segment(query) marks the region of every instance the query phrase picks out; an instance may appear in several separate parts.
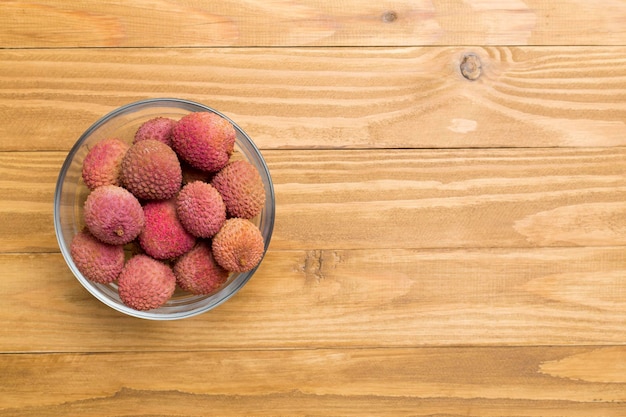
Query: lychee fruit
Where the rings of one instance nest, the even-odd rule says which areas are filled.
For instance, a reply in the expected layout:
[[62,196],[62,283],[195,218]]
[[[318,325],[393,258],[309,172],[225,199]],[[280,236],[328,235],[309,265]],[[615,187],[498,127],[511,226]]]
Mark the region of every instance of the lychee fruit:
[[173,270],[180,288],[193,294],[209,294],[220,288],[228,279],[229,272],[216,263],[211,250],[210,244],[202,240],[190,251],[179,258],[174,265]]
[[216,172],[226,165],[234,149],[236,134],[234,127],[229,121],[218,115],[210,112],[193,112],[181,118],[172,131],[172,147],[180,157],[194,167],[205,171]]
[[176,200],[178,218],[187,231],[196,237],[209,238],[217,233],[226,219],[226,207],[219,192],[211,185],[207,183],[199,181],[195,181],[184,186],[179,193]]
[[144,216],[142,207],[136,197],[127,190],[121,187],[112,185],[106,185],[97,188],[88,195],[84,205],[83,215],[86,226],[93,235],[102,242],[114,245],[124,245],[137,237],[144,227]]
[[174,199],[153,201],[146,203],[143,209],[145,220],[145,225],[143,230],[139,236],[139,242],[142,248],[146,253],[154,258],[163,260],[175,258],[189,251],[195,244],[196,238],[185,229],[179,220],[176,211],[176,203],[174,198]]
[[118,289],[120,298],[124,304],[136,310],[144,311],[157,308],[165,304],[171,297],[175,291],[176,283],[176,278],[171,268],[167,265],[146,255],[136,255],[127,261],[118,278]]
[[235,272],[243,272],[251,270],[259,264],[264,254],[264,241],[261,232],[253,223],[248,220],[239,218],[231,218],[226,221],[220,230],[214,237],[212,241],[212,248],[214,257],[218,264],[228,271]]
[[107,185],[121,185],[120,176],[121,162],[129,147],[126,143],[116,138],[109,138],[95,144],[88,152],[84,159],[82,167],[82,178],[87,187],[92,190],[100,186]]
[[125,257],[123,246],[119,245],[110,245],[102,242],[95,238],[88,230],[84,229],[73,237],[70,247],[71,258],[78,269],[86,278],[97,283],[106,284],[113,282],[117,279],[124,265]]
[[257,170],[250,162],[243,160],[237,160],[229,163],[219,172],[213,178],[211,184],[218,190],[222,197],[226,206],[229,217],[238,217],[247,219],[251,219],[261,212],[265,203],[265,189],[260,175]]
[[149,139],[137,142],[131,146],[122,160],[121,173],[123,185],[139,199],[154,200],[168,199],[174,196],[180,189],[182,181],[182,170],[176,154],[170,147],[159,141]]
[[156,140],[165,144],[171,147],[171,133],[176,121],[166,117],[155,117],[143,123],[136,131],[133,142],[134,143],[144,140]]

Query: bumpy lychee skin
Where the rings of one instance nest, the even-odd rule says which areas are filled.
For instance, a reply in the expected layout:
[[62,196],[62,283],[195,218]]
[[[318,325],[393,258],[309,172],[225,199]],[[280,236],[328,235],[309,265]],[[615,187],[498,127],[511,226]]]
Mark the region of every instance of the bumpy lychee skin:
[[233,152],[236,135],[233,125],[227,120],[211,112],[195,112],[186,115],[178,121],[172,132],[172,147],[180,157],[194,167],[205,171],[212,172],[218,171],[228,163],[230,156]]
[[95,144],[88,152],[83,162],[82,171],[82,178],[87,187],[92,190],[100,186],[107,185],[121,185],[120,176],[121,162],[129,147],[126,143],[116,138],[109,138]]
[[140,141],[132,145],[122,160],[121,173],[123,185],[139,199],[152,200],[168,199],[174,196],[180,189],[182,181],[182,170],[176,154],[170,147],[159,141],[149,139]]
[[248,220],[239,218],[231,218],[226,221],[220,230],[215,236],[212,241],[212,248],[214,257],[218,264],[228,271],[235,272],[246,272],[258,265],[262,258],[264,253],[264,241],[260,230],[252,223]]
[[206,241],[201,241],[190,251],[177,260],[173,268],[179,287],[194,294],[209,294],[220,288],[228,280],[229,272],[216,263],[210,246]]
[[221,194],[227,209],[227,212],[230,217],[238,217],[247,219],[251,219],[261,212],[265,203],[265,189],[260,175],[255,167],[247,161],[243,160],[239,160],[231,162],[215,175],[211,183]]
[[146,253],[154,258],[163,260],[175,258],[189,251],[195,244],[196,238],[185,229],[179,220],[176,211],[176,203],[174,198],[169,200],[151,201],[145,204],[144,208],[145,226],[139,237],[139,242],[142,248]]
[[130,242],[137,237],[144,227],[144,216],[142,207],[136,197],[127,190],[121,187],[112,185],[105,185],[97,188],[90,193],[85,201],[83,213],[85,224],[90,232],[100,241],[113,245],[123,245]]
[[176,123],[176,121],[172,119],[164,117],[155,117],[143,123],[138,129],[135,134],[133,142],[134,143],[144,140],[156,140],[165,144],[171,147],[171,132]]
[[90,280],[98,283],[107,284],[115,281],[121,272],[124,265],[125,258],[123,246],[106,244],[98,240],[85,229],[73,237],[70,247],[70,253],[74,263],[83,276]]
[[205,238],[209,238],[215,235],[226,220],[226,207],[219,192],[211,185],[207,183],[199,181],[195,181],[184,186],[179,193],[176,200],[178,218],[188,232],[197,237]]
[[171,268],[167,265],[146,255],[136,255],[126,262],[126,263],[118,278],[118,289],[120,298],[124,304],[136,310],[144,311],[157,308],[165,304],[171,297],[175,291],[176,283],[176,278]]

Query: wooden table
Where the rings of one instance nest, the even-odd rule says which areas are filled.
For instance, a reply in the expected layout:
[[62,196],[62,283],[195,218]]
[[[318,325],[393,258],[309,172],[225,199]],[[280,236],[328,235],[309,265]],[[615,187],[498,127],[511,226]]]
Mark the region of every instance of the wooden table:
[[[626,416],[626,2],[615,0],[384,1],[192,1],[145,0],[128,2],[0,1],[0,253],[0,416],[565,416]],[[92,297],[73,277],[60,253],[54,233],[52,204],[57,175],[67,152],[83,131],[102,115],[128,102],[155,97],[179,97],[218,108],[245,128],[263,151],[275,183],[277,214],[271,247],[257,274],[233,299],[206,314],[181,321],[155,322],[123,316]]]

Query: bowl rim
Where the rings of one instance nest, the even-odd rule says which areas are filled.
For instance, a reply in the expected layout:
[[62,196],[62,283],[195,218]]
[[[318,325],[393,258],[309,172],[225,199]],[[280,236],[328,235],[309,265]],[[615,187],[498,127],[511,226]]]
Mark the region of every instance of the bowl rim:
[[[131,102],[116,108],[98,119],[80,135],[67,154],[58,174],[55,188],[53,214],[55,234],[61,253],[71,272],[84,288],[101,302],[111,308],[128,316],[144,319],[161,321],[176,320],[187,318],[199,315],[217,307],[235,295],[249,280],[261,264],[267,253],[273,232],[275,219],[275,192],[272,178],[266,162],[258,147],[246,132],[233,120],[219,111],[209,106],[193,101],[184,99],[164,97],[165,98],[152,98]],[[238,282],[232,281],[229,285],[208,297],[219,294],[227,288],[231,289],[213,303],[186,311],[171,313],[156,314],[150,310],[144,311],[136,310],[111,300],[96,289],[100,284],[92,282],[82,275],[76,276],[78,270],[69,253],[69,249],[65,243],[63,229],[60,218],[61,204],[61,198],[65,176],[72,162],[75,155],[90,135],[111,119],[132,109],[140,109],[144,107],[178,107],[175,105],[195,107],[200,111],[211,112],[229,121],[246,142],[246,146],[250,148],[256,155],[263,171],[262,176],[266,176],[268,188],[266,192],[271,198],[267,199],[264,209],[268,211],[268,215],[263,254],[261,261],[251,270],[244,273],[244,278]]]

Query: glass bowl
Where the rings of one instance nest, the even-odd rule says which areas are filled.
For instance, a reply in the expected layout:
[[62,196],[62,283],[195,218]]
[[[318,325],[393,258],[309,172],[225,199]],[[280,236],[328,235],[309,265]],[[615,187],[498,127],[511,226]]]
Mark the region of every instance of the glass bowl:
[[227,282],[214,293],[207,295],[194,295],[177,289],[172,298],[164,305],[158,308],[146,311],[138,311],[123,304],[119,297],[116,283],[100,284],[89,280],[82,275],[74,263],[70,254],[70,245],[74,236],[84,228],[82,212],[84,203],[89,191],[82,179],[82,163],[89,149],[95,144],[106,138],[116,137],[130,144],[138,127],[146,121],[158,116],[168,117],[177,120],[191,112],[212,112],[231,122],[236,130],[236,137],[234,157],[246,159],[256,167],[263,181],[266,194],[266,203],[261,213],[251,221],[259,227],[264,238],[265,252],[269,245],[273,229],[275,213],[274,189],[268,168],[259,150],[248,135],[234,122],[219,112],[202,104],[180,99],[163,98],[144,100],[128,104],[117,109],[104,116],[83,133],[70,151],[62,167],[57,181],[54,199],[54,222],[57,239],[63,256],[70,269],[80,283],[96,298],[110,307],[130,316],[155,320],[174,320],[194,316],[212,309],[227,300],[243,287],[252,276],[258,267],[243,273],[231,273]]

